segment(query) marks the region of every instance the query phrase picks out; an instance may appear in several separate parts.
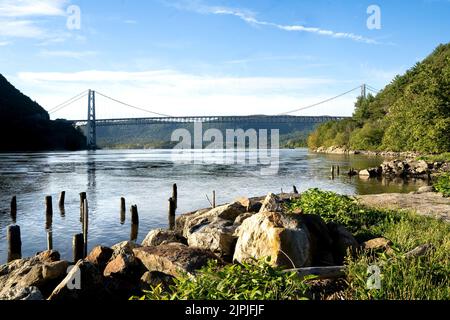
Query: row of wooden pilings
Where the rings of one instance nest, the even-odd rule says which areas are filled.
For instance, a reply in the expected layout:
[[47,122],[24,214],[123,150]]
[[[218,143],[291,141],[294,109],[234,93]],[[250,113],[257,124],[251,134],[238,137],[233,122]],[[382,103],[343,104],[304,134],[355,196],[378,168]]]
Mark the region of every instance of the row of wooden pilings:
[[[80,221],[82,224],[82,233],[73,236],[72,246],[73,260],[75,262],[86,257],[88,253],[89,210],[88,200],[86,191],[80,194]],[[17,209],[17,197],[13,196],[11,202],[11,214],[14,224],[7,227],[8,257],[7,261],[10,262],[14,260],[21,259],[22,255],[22,247],[20,226],[16,225]],[[172,230],[175,228],[176,212],[178,205],[178,189],[177,184],[174,184],[172,190],[172,196],[169,200],[168,212],[169,224],[169,229]],[[130,207],[131,221],[131,226],[130,241],[136,241],[138,237],[139,223],[139,217],[137,204]],[[51,196],[45,196],[45,202],[47,221],[47,227],[51,227],[51,221],[53,214],[53,205]],[[123,225],[126,218],[126,200],[123,196],[120,200],[120,220]],[[59,205],[61,212],[65,212],[65,200],[66,192],[64,191],[59,194]],[[47,250],[53,250],[53,242],[52,231],[47,231]],[[213,195],[213,202],[212,206],[215,207],[216,198],[214,190]]]

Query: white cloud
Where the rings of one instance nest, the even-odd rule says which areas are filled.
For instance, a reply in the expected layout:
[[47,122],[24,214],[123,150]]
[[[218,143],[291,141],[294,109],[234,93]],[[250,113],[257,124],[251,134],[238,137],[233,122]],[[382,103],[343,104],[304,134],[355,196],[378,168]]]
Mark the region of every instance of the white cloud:
[[10,17],[15,18],[19,17],[40,16],[60,16],[65,15],[64,7],[65,7],[69,1],[65,0],[0,0],[0,17]]
[[45,33],[43,29],[37,26],[33,21],[25,20],[0,20],[0,26],[1,24],[0,32],[0,36],[5,37],[33,38],[38,38],[42,37]]
[[290,32],[303,32],[312,33],[323,36],[328,36],[334,38],[341,38],[369,44],[379,44],[379,42],[375,40],[352,33],[346,32],[339,32],[313,27],[308,27],[301,25],[284,25],[260,20],[256,18],[254,13],[248,10],[238,9],[223,7],[207,6],[196,0],[186,0],[174,4],[165,2],[165,3],[178,9],[188,10],[203,14],[228,15],[237,17],[249,24],[254,25],[267,26]]
[[[278,114],[323,100],[339,93],[341,84],[332,79],[323,78],[253,77],[241,77],[213,75],[195,75],[169,70],[161,70],[140,72],[90,71],[67,73],[43,73],[25,72],[19,73],[17,81],[21,84],[21,89],[49,109],[77,94],[90,88],[130,104],[146,108],[155,112],[177,116],[186,115],[237,115],[260,114]],[[97,99],[98,118],[133,117],[143,117],[149,115],[106,100],[98,94]],[[355,98],[351,95],[311,110],[300,113],[306,115],[351,115]],[[70,107],[63,110],[54,116],[72,119],[84,119],[86,112],[86,101],[83,99]]]
[[8,46],[10,43],[11,42],[4,41],[2,42],[0,42],[0,47],[4,46]]
[[54,34],[55,30],[49,30],[44,27],[44,19],[51,17],[59,17],[65,15],[65,7],[69,2],[66,0],[0,0],[0,36],[6,37],[25,38],[30,38],[41,39],[48,38],[50,34]]
[[44,50],[39,53],[40,56],[47,57],[59,57],[66,58],[79,59],[91,56],[95,56],[99,53],[95,51],[70,51],[66,50],[56,51]]

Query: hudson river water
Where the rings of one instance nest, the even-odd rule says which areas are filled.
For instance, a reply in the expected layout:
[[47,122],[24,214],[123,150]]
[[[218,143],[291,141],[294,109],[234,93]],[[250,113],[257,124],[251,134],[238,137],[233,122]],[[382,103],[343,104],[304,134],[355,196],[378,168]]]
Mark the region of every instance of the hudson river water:
[[[345,174],[351,167],[362,169],[380,164],[382,159],[354,156],[311,154],[305,149],[279,151],[279,169],[277,175],[261,176],[261,167],[238,164],[217,164],[223,155],[221,151],[198,153],[205,161],[188,162],[186,157],[175,154],[170,150],[132,150],[84,152],[73,152],[0,154],[0,263],[5,263],[7,254],[6,229],[13,222],[10,216],[10,201],[12,196],[17,195],[18,210],[16,223],[21,227],[22,241],[22,256],[27,257],[47,248],[47,232],[51,226],[54,249],[59,251],[64,259],[71,260],[71,247],[73,234],[81,233],[79,206],[79,192],[87,191],[90,213],[89,224],[89,249],[99,244],[109,246],[130,238],[130,221],[129,208],[133,203],[138,206],[140,221],[138,242],[143,240],[149,230],[167,226],[167,209],[173,183],[178,183],[178,214],[210,206],[206,196],[216,190],[218,204],[228,202],[242,196],[261,196],[271,192],[290,192],[295,184],[300,192],[313,187],[351,195],[390,192],[408,192],[416,190],[423,182],[398,182],[382,180],[363,180],[356,177],[351,179]],[[54,215],[51,222],[46,220],[44,200],[47,195],[53,196]],[[127,201],[126,223],[120,224],[120,199],[123,195]],[[63,189],[66,193],[65,215],[61,214],[57,204],[58,195]],[[341,165],[341,175],[333,180],[329,176],[331,165]],[[256,158],[254,153],[248,156]]]

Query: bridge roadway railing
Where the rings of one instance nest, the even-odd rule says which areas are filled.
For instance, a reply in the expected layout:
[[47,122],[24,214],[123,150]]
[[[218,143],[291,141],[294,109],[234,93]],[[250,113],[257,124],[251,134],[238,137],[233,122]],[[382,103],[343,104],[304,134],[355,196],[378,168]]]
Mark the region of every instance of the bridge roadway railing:
[[[341,120],[347,117],[319,116],[204,116],[200,117],[192,116],[190,117],[161,117],[139,118],[106,119],[96,119],[96,126],[119,126],[134,125],[157,124],[174,124],[178,123],[182,124],[199,122],[208,123],[235,123],[239,122],[252,123],[262,123],[260,122],[269,123],[322,123],[335,120]],[[77,126],[83,126],[87,124],[87,120],[71,120],[72,123]]]

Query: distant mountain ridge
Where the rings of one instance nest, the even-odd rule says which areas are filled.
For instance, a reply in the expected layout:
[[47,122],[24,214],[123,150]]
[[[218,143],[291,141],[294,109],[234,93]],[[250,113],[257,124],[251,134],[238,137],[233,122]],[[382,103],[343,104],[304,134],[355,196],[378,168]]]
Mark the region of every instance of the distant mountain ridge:
[[35,151],[58,150],[77,150],[85,148],[85,138],[83,134],[71,126],[71,124],[61,120],[55,121],[51,121],[48,112],[37,103],[22,93],[17,89],[0,73],[0,152],[15,151]]

